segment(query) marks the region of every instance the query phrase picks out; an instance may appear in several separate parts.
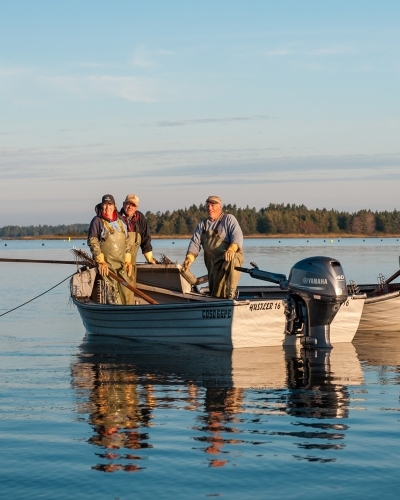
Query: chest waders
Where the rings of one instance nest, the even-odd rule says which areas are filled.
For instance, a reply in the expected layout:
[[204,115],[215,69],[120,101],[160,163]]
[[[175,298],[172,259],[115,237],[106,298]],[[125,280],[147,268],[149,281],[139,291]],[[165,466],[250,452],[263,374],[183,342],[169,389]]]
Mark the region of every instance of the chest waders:
[[137,270],[137,257],[138,251],[140,247],[141,241],[141,236],[137,230],[133,232],[128,232],[128,241],[131,255],[132,269],[132,273],[130,279],[129,277],[129,282],[132,286],[136,287]]
[[214,230],[205,230],[205,222],[203,225],[203,231],[201,237],[201,243],[204,253],[204,259],[208,272],[210,294],[215,297],[224,298],[235,298],[236,290],[241,273],[235,270],[235,266],[242,267],[244,259],[243,255],[239,249],[232,261],[225,261],[224,256],[226,251],[230,244],[222,239],[218,233],[218,228],[224,216],[222,214]]
[[[129,282],[129,278],[123,268],[125,260],[126,244],[126,235],[122,224],[118,219],[118,222],[120,231],[110,227],[110,225],[103,219],[104,224],[108,230],[108,238],[104,241],[100,243],[100,247],[106,261],[109,266],[110,270],[119,276],[125,281]],[[108,276],[104,278],[111,292],[109,299],[111,303],[126,305],[133,303],[133,293],[124,286]]]

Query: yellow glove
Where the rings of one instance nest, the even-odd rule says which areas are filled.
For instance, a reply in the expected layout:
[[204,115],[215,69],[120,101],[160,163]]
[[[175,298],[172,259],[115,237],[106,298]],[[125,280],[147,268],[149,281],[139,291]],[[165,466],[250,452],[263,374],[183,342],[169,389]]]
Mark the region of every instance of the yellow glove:
[[144,255],[148,263],[154,264],[158,264],[158,262],[153,256],[152,250],[148,252],[144,253]]
[[104,255],[105,254],[101,253],[99,255],[95,257],[95,260],[98,265],[98,270],[101,276],[106,277],[104,276],[108,276],[109,272],[108,265],[105,261],[104,259]]
[[238,245],[234,243],[230,244],[226,251],[224,257],[226,259],[224,260],[229,262],[233,260],[238,249]]
[[123,267],[124,271],[126,271],[128,277],[131,277],[132,271],[131,255],[130,253],[126,253],[125,256],[125,262]]
[[184,263],[182,265],[182,270],[183,272],[187,271],[187,270],[194,261],[196,257],[193,255],[189,253],[186,256]]

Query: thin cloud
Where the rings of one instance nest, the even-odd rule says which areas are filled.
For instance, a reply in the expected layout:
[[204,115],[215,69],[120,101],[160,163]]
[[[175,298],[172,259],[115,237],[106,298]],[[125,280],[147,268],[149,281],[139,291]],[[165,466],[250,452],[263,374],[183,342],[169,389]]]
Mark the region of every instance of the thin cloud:
[[309,55],[314,56],[328,56],[335,55],[354,54],[355,52],[354,50],[348,47],[342,46],[333,46],[335,47],[330,47],[315,49],[309,51]]
[[[296,157],[280,156],[271,157],[269,149],[225,150],[181,150],[127,151],[117,152],[108,150],[100,144],[93,143],[78,148],[73,146],[62,148],[45,149],[35,148],[6,149],[0,150],[0,178],[4,180],[9,179],[29,179],[88,180],[95,174],[97,180],[111,178],[126,179],[131,178],[133,165],[135,168],[135,178],[157,180],[162,183],[176,182],[190,185],[204,177],[216,181],[220,178],[228,182],[224,172],[230,170],[229,182],[238,183],[251,179],[253,183],[264,182],[281,182],[326,181],[333,178],[337,181],[351,179],[398,179],[400,175],[400,154],[386,155],[298,156]],[[109,165],[114,165],[111,173]]]
[[147,48],[143,45],[141,45],[135,49],[131,58],[130,59],[130,63],[134,66],[136,66],[142,68],[148,68],[155,67],[156,65],[154,61],[151,57]]
[[115,76],[114,75],[96,75],[82,76],[78,75],[66,76],[58,76],[40,77],[43,82],[56,88],[67,92],[91,96],[93,93],[109,95],[133,102],[153,102],[157,101],[158,87],[157,81],[151,78],[146,78],[126,76]]
[[32,73],[34,71],[32,68],[24,67],[1,67],[0,65],[0,79],[5,79],[12,78]]
[[171,56],[177,54],[174,52],[169,50],[161,49],[156,52],[161,55]]
[[[332,175],[322,177],[318,176],[311,177],[304,175],[294,178],[289,178],[286,176],[258,178],[251,176],[236,178],[231,178],[227,179],[223,176],[213,177],[213,185],[230,185],[234,186],[268,184],[299,184],[322,183],[341,182],[346,181],[350,182],[358,181],[362,182],[392,181],[400,181],[400,171],[392,171],[384,176],[375,170],[367,175],[362,174],[354,175],[344,171],[342,176]],[[188,180],[168,182],[168,186],[184,187],[209,185],[208,180],[200,179],[196,180]],[[167,185],[164,179],[161,183],[154,182],[151,184],[163,186]]]
[[239,117],[219,118],[209,118],[197,119],[178,121],[162,121],[156,122],[156,125],[163,127],[169,127],[184,126],[194,124],[226,123],[241,122],[251,121],[270,120],[274,117],[267,115],[257,115],[255,116],[243,116]]
[[264,54],[270,57],[286,57],[290,56],[311,57],[317,56],[318,57],[334,56],[355,54],[355,50],[349,47],[339,45],[335,46],[316,48],[312,49],[290,48],[278,48],[267,50]]
[[98,91],[110,94],[132,102],[156,102],[157,85],[154,79],[135,77],[124,77],[105,75],[100,77],[92,76],[84,79],[90,86]]

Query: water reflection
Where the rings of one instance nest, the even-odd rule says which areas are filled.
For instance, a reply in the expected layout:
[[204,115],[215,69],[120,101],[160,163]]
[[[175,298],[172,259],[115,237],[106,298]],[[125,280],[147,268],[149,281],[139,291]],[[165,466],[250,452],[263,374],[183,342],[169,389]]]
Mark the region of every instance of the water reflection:
[[361,365],[357,360],[356,350],[352,344],[337,344],[333,350],[317,349],[302,349],[300,357],[294,356],[287,358],[288,379],[287,383],[290,390],[290,394],[287,404],[287,412],[298,417],[329,418],[348,418],[350,394],[349,396],[348,385],[360,385],[363,380]]
[[379,385],[395,384],[400,385],[400,351],[399,336],[398,332],[383,333],[378,331],[363,333],[355,337],[354,342],[360,361],[366,366],[375,367],[379,367]]
[[[293,347],[287,348],[275,347],[218,351],[195,346],[154,344],[97,337],[84,340],[72,368],[73,385],[76,395],[77,413],[84,415],[93,432],[87,442],[99,449],[96,453],[98,463],[93,468],[107,473],[119,470],[137,471],[145,467],[145,461],[156,441],[152,427],[155,423],[156,410],[159,420],[163,418],[161,411],[182,409],[190,414],[185,415],[193,432],[191,449],[204,454],[209,467],[224,467],[228,462],[234,446],[258,444],[265,441],[265,436],[288,436],[302,439],[296,446],[304,450],[336,450],[341,448],[347,426],[337,419],[347,419],[351,400],[349,386],[363,384],[363,373],[353,344],[339,344],[332,350],[316,351]],[[267,430],[264,426],[260,431],[248,428],[267,414],[293,417],[282,431]],[[334,458],[311,457],[307,455],[299,459],[328,461]]]
[[240,420],[237,416],[242,412],[241,404],[243,400],[244,389],[212,387],[206,389],[204,404],[205,414],[196,417],[201,425],[193,428],[203,433],[203,436],[193,438],[197,441],[206,445],[200,449],[209,455],[209,466],[214,467],[221,467],[227,464],[227,459],[222,457],[229,452],[223,451],[223,446],[227,444],[233,445],[242,443],[242,440],[231,436],[240,432],[236,424],[239,424]]
[[400,363],[400,347],[399,340],[400,336],[398,332],[384,332],[377,331],[373,332],[363,332],[357,335],[356,336],[353,342],[356,348],[360,360],[371,366],[389,366],[398,370]]

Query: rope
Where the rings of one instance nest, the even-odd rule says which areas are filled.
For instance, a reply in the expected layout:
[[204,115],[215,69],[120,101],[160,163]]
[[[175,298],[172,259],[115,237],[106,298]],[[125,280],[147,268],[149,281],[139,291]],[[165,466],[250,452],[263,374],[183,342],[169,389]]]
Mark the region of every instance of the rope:
[[22,304],[4,313],[0,314],[0,318],[1,317],[29,303],[44,295],[63,283],[72,277],[75,273],[74,273],[63,280],[46,291],[37,296]]

